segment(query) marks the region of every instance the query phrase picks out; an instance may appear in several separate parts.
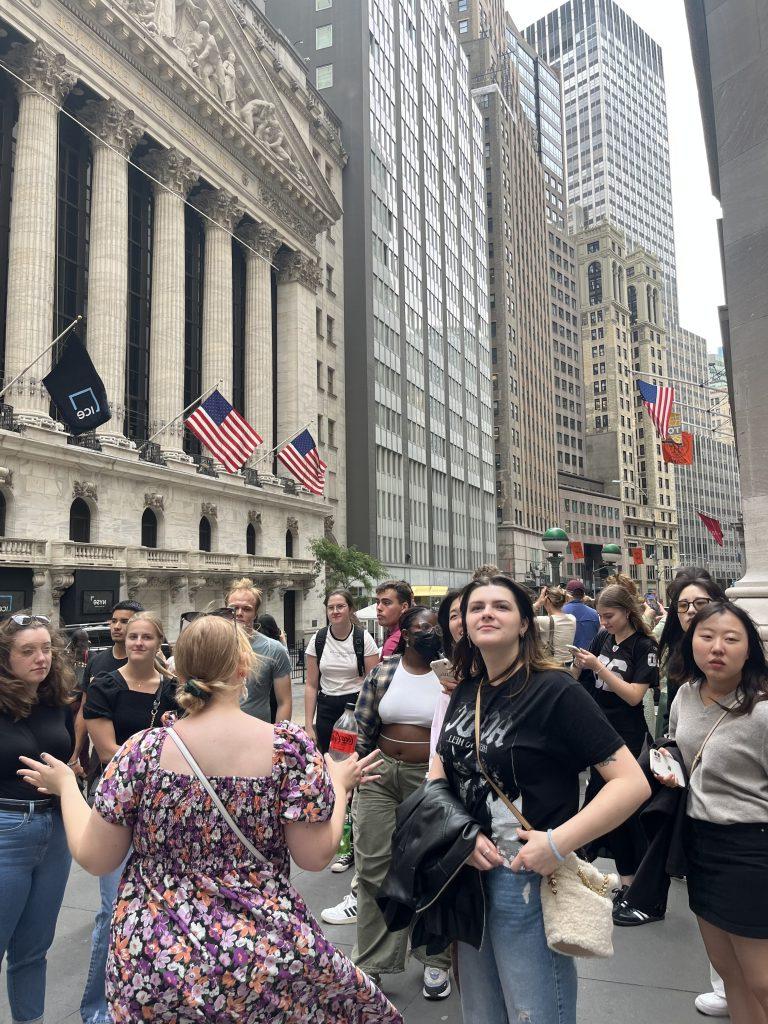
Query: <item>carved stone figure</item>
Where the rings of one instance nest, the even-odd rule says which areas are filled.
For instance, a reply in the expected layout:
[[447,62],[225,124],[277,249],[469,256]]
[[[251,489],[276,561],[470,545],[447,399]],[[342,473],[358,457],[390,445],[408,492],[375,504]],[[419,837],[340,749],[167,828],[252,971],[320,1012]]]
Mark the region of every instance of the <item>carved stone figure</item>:
[[221,93],[222,102],[227,106],[230,111],[236,112],[236,84],[237,72],[236,57],[234,51],[230,50],[227,54],[226,59],[222,62],[221,71],[222,82]]
[[158,32],[165,40],[171,40],[175,38],[176,34],[176,0],[155,0],[154,7],[154,21]]
[[243,105],[240,111],[240,116],[249,130],[255,133],[263,121],[270,117],[275,118],[275,108],[273,103],[259,99],[254,97]]
[[192,69],[201,79],[205,87],[212,92],[219,92],[222,85],[222,62],[217,41],[210,30],[210,24],[206,21],[201,21],[198,26],[198,31],[193,38],[192,47],[194,51]]
[[92,482],[83,482],[75,480],[73,487],[73,498],[88,498],[95,502],[98,502],[98,493],[96,484]]

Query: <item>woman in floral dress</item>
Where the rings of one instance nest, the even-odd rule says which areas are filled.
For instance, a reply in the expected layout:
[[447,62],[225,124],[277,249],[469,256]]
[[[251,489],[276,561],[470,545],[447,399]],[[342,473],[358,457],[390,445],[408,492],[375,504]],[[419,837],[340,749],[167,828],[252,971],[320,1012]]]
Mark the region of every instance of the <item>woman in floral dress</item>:
[[205,616],[192,623],[180,637],[175,650],[176,670],[183,682],[177,698],[188,714],[174,727],[238,827],[266,862],[248,850],[221,814],[165,728],[145,730],[126,741],[106,768],[92,812],[80,795],[74,775],[64,763],[44,754],[41,763],[25,759],[22,775],[42,792],[60,795],[69,844],[74,858],[90,873],[101,874],[116,868],[133,842],[133,851],[118,889],[107,969],[107,997],[114,1022],[238,1024],[402,1024],[402,1017],[372,982],[329,942],[288,879],[291,856],[304,870],[321,870],[331,861],[340,840],[348,792],[376,775],[375,757],[326,763],[303,731],[287,721],[273,726],[240,712],[239,696],[254,657],[244,634],[223,617]]

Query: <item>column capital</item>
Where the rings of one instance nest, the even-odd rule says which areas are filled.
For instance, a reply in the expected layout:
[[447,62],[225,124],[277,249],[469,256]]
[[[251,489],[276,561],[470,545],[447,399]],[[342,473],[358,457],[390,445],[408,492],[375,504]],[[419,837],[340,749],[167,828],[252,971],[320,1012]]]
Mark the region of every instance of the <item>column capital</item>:
[[134,111],[113,98],[105,100],[91,100],[85,104],[81,113],[81,119],[87,128],[94,132],[93,145],[98,146],[101,142],[118,151],[122,156],[129,156],[144,132],[144,127],[136,123]]
[[288,251],[279,259],[279,274],[278,283],[282,284],[298,282],[315,293],[322,283],[322,271],[317,260],[299,251]]
[[183,200],[200,176],[200,171],[193,165],[191,160],[172,147],[166,150],[155,149],[148,152],[140,161],[140,166],[161,185],[179,195]]
[[259,256],[272,262],[282,242],[278,232],[263,223],[250,223],[240,227],[236,235],[252,250]]
[[223,190],[210,190],[202,192],[195,197],[193,205],[210,220],[206,220],[205,225],[206,230],[212,226],[219,226],[231,233],[238,222],[244,215],[244,210],[240,207],[238,198]]
[[17,93],[20,98],[27,95],[40,93],[60,104],[78,80],[76,72],[63,55],[41,41],[31,43],[14,43],[4,61],[9,70],[18,76],[22,81],[16,81]]

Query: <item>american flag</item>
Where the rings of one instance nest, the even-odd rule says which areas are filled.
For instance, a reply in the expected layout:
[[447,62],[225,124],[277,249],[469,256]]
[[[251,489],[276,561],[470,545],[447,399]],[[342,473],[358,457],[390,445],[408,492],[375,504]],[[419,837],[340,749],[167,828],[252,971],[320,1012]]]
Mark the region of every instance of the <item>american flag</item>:
[[262,441],[261,437],[221,394],[218,390],[214,390],[210,396],[186,419],[185,424],[190,430],[232,474],[239,470]]
[[719,546],[723,546],[724,535],[720,521],[716,518],[699,511],[697,511],[697,514],[706,528],[713,537]]
[[277,453],[277,457],[290,472],[311,492],[318,495],[322,495],[324,490],[326,465],[320,457],[314,441],[308,430],[304,430],[295,438]]
[[654,425],[659,436],[663,439],[667,437],[669,428],[669,422],[674,399],[674,388],[656,385],[638,379],[637,385],[645,407]]

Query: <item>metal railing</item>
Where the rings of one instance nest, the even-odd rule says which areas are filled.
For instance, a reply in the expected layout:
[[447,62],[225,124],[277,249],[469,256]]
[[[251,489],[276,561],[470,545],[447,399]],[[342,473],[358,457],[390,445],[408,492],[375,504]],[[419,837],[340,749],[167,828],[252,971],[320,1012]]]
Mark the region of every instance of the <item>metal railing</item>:
[[288,653],[291,665],[291,678],[294,680],[300,680],[303,685],[305,682],[305,674],[306,670],[305,659],[305,653],[306,645],[303,638],[298,645],[288,649]]

